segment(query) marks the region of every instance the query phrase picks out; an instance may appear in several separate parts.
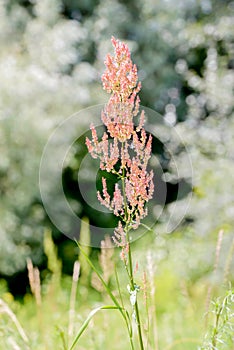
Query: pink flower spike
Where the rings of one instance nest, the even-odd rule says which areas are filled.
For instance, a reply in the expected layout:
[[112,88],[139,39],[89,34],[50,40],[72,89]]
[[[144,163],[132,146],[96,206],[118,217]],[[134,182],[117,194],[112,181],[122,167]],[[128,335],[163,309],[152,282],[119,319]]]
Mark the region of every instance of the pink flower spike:
[[140,119],[139,124],[136,130],[138,132],[143,128],[145,121],[145,113],[143,110],[140,115]]
[[94,142],[97,142],[98,140],[96,132],[96,130],[93,124],[91,122],[90,129],[92,133],[92,137]]
[[108,192],[107,189],[106,179],[103,177],[102,178],[103,192],[104,197],[108,203],[109,205],[110,201],[110,197]]
[[97,195],[97,197],[100,203],[105,206],[109,209],[111,209],[110,202],[110,196],[107,190],[106,180],[103,176],[102,181],[103,189],[102,193],[103,191],[103,198],[98,190]]
[[[93,124],[90,127],[92,134],[92,139],[86,138],[86,145],[92,157],[100,159],[100,169],[113,174],[125,184],[123,194],[117,182],[113,192],[113,197],[108,193],[106,179],[102,177],[102,195],[98,191],[97,196],[100,203],[110,209],[115,215],[120,217],[127,231],[130,227],[136,229],[140,225],[140,221],[147,215],[146,203],[152,198],[154,189],[153,176],[153,171],[148,171],[148,162],[151,156],[152,136],[147,134],[144,128],[145,118],[145,114],[143,110],[140,114],[138,126],[134,126],[134,118],[138,115],[140,107],[140,99],[138,95],[141,88],[141,84],[138,80],[137,67],[133,64],[128,46],[114,37],[111,39],[114,49],[114,55],[108,54],[105,60],[106,69],[102,76],[103,88],[112,95],[102,111],[101,116],[102,121],[106,129],[99,142],[97,132]],[[127,253],[128,249],[124,229],[120,221],[117,229],[115,230],[114,239],[115,243],[122,248],[122,257],[127,263]]]
[[86,145],[88,149],[88,152],[91,153],[93,152],[93,148],[92,143],[88,138],[87,136],[86,138]]
[[123,197],[119,188],[118,184],[116,182],[115,187],[114,196],[111,205],[113,209],[114,214],[117,216],[118,216],[123,213],[123,208],[124,204]]

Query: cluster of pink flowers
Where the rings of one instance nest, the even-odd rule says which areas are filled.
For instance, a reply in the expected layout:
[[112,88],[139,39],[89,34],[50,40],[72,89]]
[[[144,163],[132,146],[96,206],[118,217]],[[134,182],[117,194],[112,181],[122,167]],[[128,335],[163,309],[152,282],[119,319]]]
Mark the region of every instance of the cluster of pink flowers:
[[144,126],[144,111],[141,112],[138,125],[135,127],[134,119],[139,113],[139,108],[140,100],[138,94],[142,85],[138,82],[137,68],[131,61],[130,52],[127,45],[112,37],[112,41],[115,51],[114,57],[108,54],[105,61],[106,69],[102,77],[103,87],[107,92],[111,94],[110,98],[103,110],[101,117],[106,130],[99,142],[96,130],[91,124],[92,139],[86,139],[86,143],[88,150],[92,157],[100,159],[100,169],[117,175],[120,180],[115,186],[114,192],[112,196],[108,193],[107,183],[105,178],[102,179],[103,190],[97,194],[99,201],[116,215],[120,217],[119,225],[115,232],[115,243],[120,246],[124,246],[124,227],[136,229],[140,225],[140,220],[147,215],[147,211],[146,204],[152,197],[154,189],[153,178],[153,171],[148,172],[147,167],[151,154],[151,149],[152,137],[147,135]]

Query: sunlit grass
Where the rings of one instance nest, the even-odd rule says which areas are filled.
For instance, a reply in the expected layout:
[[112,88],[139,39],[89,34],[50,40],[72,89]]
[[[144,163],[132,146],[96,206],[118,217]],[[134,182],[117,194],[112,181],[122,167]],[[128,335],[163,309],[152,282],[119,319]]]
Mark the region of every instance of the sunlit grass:
[[[195,249],[190,247],[190,242],[176,236],[172,237],[161,237],[169,250],[161,259],[155,259],[157,244],[157,238],[152,246],[152,236],[146,236],[142,239],[151,243],[149,246],[139,241],[134,245],[133,253],[139,257],[139,271],[136,275],[140,282],[144,269],[148,274],[148,310],[156,315],[156,329],[150,321],[148,349],[157,350],[196,350],[201,346],[206,333],[212,337],[215,318],[211,303],[209,317],[206,323],[207,295],[210,286],[212,285],[211,300],[220,295],[220,304],[225,296],[228,285],[223,283],[223,275],[221,271],[213,277],[212,263],[214,266],[215,252],[215,243],[210,254],[213,260],[202,266],[199,274],[191,267],[192,261],[201,260],[203,252]],[[42,300],[41,305],[37,303],[35,297],[30,293],[30,289],[21,301],[14,300],[13,296],[8,292],[5,285],[1,283],[1,298],[10,312],[5,312],[1,304],[0,313],[0,349],[32,349],[36,350],[51,349],[69,349],[82,326],[92,310],[107,305],[114,305],[108,293],[104,290],[100,291],[90,284],[92,276],[87,280],[77,279],[77,289],[75,297],[72,331],[69,335],[69,325],[71,305],[72,276],[63,276],[55,269],[41,285]],[[125,350],[129,349],[128,335],[121,314],[115,310],[98,310],[85,329],[74,349],[97,349]],[[116,250],[114,258],[121,288],[123,288],[123,297],[126,301],[129,297],[126,287],[126,276],[119,265],[118,251]],[[139,294],[139,302],[143,318],[143,326],[146,331],[147,325],[146,308],[144,303],[143,290]],[[53,242],[48,234],[46,243],[51,245],[49,261],[56,262],[57,258]],[[110,282],[114,296],[118,299],[118,288],[113,271]],[[188,266],[183,266],[184,257],[180,254],[187,248],[190,254]],[[227,343],[216,349],[232,349],[233,340],[229,334]],[[98,260],[92,262],[101,273]],[[153,348],[152,344],[155,337],[157,342],[157,349]],[[19,329],[23,330],[28,340],[27,342]],[[153,265],[153,275],[148,272]],[[225,267],[225,260],[219,263]],[[233,318],[228,321],[233,326]],[[210,349],[207,344],[203,349]],[[150,296],[154,285],[154,293]],[[229,307],[233,310],[233,302]],[[159,242],[162,250],[163,243]],[[55,278],[56,272],[60,277]],[[196,250],[197,257],[194,256]],[[152,264],[150,268],[150,258]]]

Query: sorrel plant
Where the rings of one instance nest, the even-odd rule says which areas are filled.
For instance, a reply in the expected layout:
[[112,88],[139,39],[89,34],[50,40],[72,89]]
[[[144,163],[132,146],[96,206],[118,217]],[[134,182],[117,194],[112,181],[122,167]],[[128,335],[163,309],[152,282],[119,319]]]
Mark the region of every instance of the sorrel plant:
[[126,269],[129,281],[128,288],[133,314],[131,319],[122,303],[121,306],[112,293],[108,291],[117,308],[119,308],[126,322],[130,339],[131,348],[135,349],[132,337],[132,322],[136,322],[140,350],[144,349],[142,330],[137,294],[140,289],[135,282],[131,249],[131,240],[130,231],[138,228],[142,220],[147,214],[146,204],[152,197],[154,189],[153,178],[153,171],[148,171],[148,162],[151,156],[151,150],[152,136],[147,134],[144,128],[145,115],[143,111],[139,114],[140,99],[138,95],[142,84],[138,82],[137,67],[132,62],[130,52],[126,44],[112,37],[112,42],[115,52],[114,56],[108,54],[105,61],[106,69],[102,76],[103,88],[111,95],[101,114],[101,118],[106,130],[99,141],[95,127],[91,124],[92,139],[86,138],[86,144],[91,157],[100,159],[100,169],[116,176],[118,180],[115,184],[113,194],[109,194],[108,184],[106,178],[102,176],[102,193],[97,192],[98,201],[110,210],[119,218],[118,225],[113,234],[113,242],[122,250],[120,255]]

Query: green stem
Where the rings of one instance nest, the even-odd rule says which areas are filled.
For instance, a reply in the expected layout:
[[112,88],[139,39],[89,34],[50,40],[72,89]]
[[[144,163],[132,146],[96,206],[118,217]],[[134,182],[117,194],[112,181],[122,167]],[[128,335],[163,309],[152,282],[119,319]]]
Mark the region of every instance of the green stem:
[[[129,278],[130,286],[131,290],[134,291],[135,289],[135,285],[133,271],[132,257],[131,250],[131,244],[129,234],[129,224],[130,218],[128,217],[128,213],[127,206],[128,206],[125,189],[125,169],[126,168],[122,167],[122,174],[121,178],[122,186],[122,190],[124,202],[125,220],[124,220],[126,225],[125,227],[126,239],[128,247],[128,267],[126,263],[125,264],[126,270]],[[137,298],[136,296],[136,301],[133,307],[135,312],[137,325],[138,335],[140,347],[141,350],[144,350],[144,348],[142,336],[141,324],[139,310],[138,305]],[[124,148],[124,143],[122,143],[122,153]]]
[[[134,291],[135,287],[134,279],[132,262],[131,245],[129,235],[128,231],[127,230],[126,235],[127,241],[129,245],[128,254],[129,273],[130,277],[130,285],[132,291],[133,289]],[[139,311],[137,297],[134,306],[134,310],[135,312],[137,325],[138,335],[140,345],[140,349],[143,350],[144,350],[144,348],[142,336],[141,324]]]
[[[123,310],[125,310],[125,309],[121,293],[120,287],[119,280],[117,272],[117,270],[115,267],[115,275],[118,289],[120,300]],[[128,317],[129,324],[128,331],[131,347],[132,350],[134,350],[133,338],[131,322],[129,318]],[[129,315],[130,314],[126,313],[126,316],[129,317]]]
[[219,323],[220,316],[222,312],[222,306],[221,306],[216,313],[215,328],[214,326],[212,341],[212,345],[214,349],[216,348],[217,338],[218,333]]
[[134,350],[134,348],[132,338],[132,328],[129,321],[130,321],[130,318],[128,314],[127,310],[121,307],[118,301],[114,295],[111,291],[109,287],[104,280],[99,272],[96,268],[95,266],[89,258],[89,257],[82,248],[80,243],[77,240],[76,243],[78,246],[81,252],[82,253],[93,270],[97,275],[102,283],[108,294],[114,303],[117,309],[119,309],[119,310],[125,321],[129,336],[130,343],[131,345],[131,349]]

